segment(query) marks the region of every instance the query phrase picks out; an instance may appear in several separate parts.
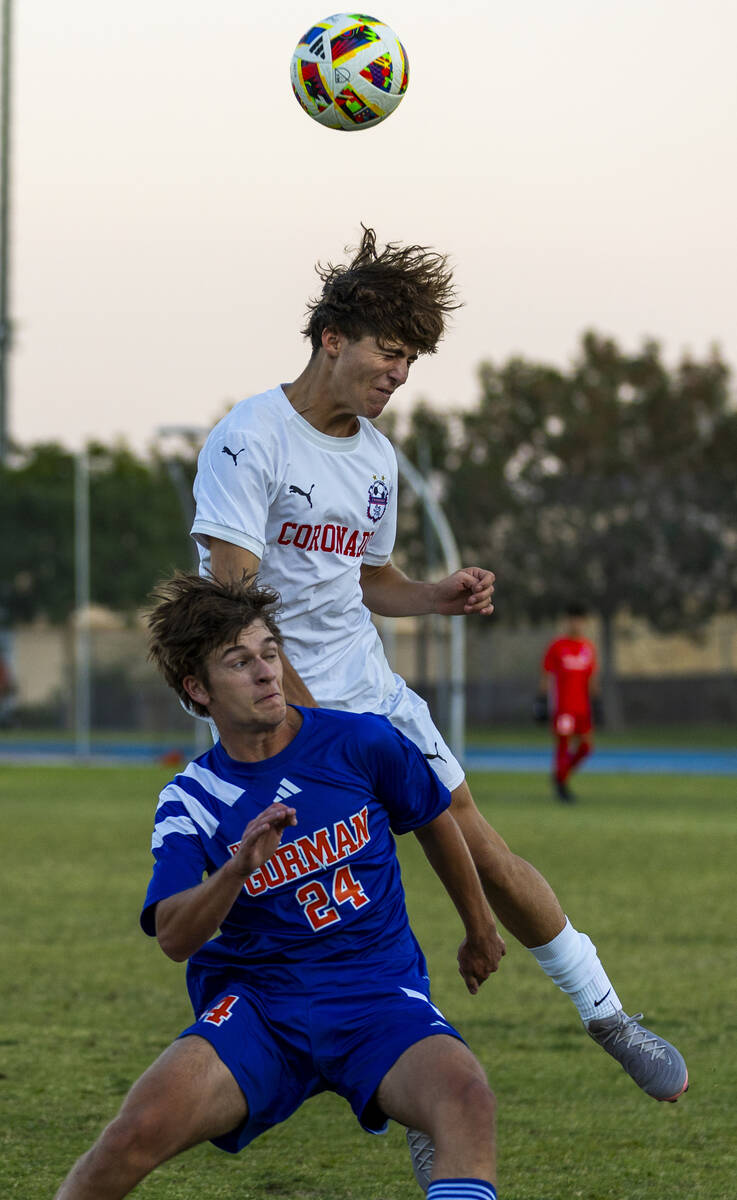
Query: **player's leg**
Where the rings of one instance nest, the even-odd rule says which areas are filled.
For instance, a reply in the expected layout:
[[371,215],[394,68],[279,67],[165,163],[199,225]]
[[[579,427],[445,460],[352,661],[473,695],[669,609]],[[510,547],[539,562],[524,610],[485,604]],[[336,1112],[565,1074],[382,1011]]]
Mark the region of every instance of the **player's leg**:
[[587,711],[577,715],[575,719],[575,736],[577,740],[576,748],[571,754],[569,771],[575,770],[589,755],[593,748],[591,716]]
[[542,969],[572,998],[585,1022],[599,1016],[612,1014],[621,1009],[621,1004],[589,938],[575,930],[568,921],[551,887],[534,866],[513,853],[501,837],[485,820],[475,804],[466,780],[453,791],[451,811],[466,840],[491,907],[503,924],[535,957]]
[[592,752],[592,743],[589,735],[583,734],[578,736],[578,744],[570,757],[569,774],[577,768]]
[[[435,1147],[431,1170],[431,1179],[446,1200],[461,1200],[465,1196],[491,1199],[495,1194],[495,1098],[488,1086],[483,1069],[465,1044],[454,1037],[438,1035],[424,1039],[407,1048],[382,1079],[376,1098],[380,1109],[388,1116],[401,1123],[427,1132]],[[431,1182],[429,1196],[433,1195]]]
[[247,1106],[243,1093],[231,1073],[208,1042],[198,1036],[188,1036],[173,1043],[134,1084],[118,1115],[107,1127],[90,1150],[79,1159],[57,1193],[56,1200],[120,1200],[157,1166],[187,1148],[228,1132],[246,1118]]
[[[622,1005],[589,937],[570,925],[549,883],[533,865],[512,852],[502,837],[491,827],[476,807],[462,768],[437,730],[425,702],[402,683],[382,712],[421,748],[432,768],[452,793],[452,812],[466,840],[491,907],[507,930],[529,949],[545,973],[572,999],[589,1033],[617,1059],[639,1086],[658,1099],[671,1099],[680,1079],[682,1090],[688,1085],[684,1060],[673,1047],[633,1022],[624,1033]],[[598,1033],[598,1026],[603,1017],[615,1024]],[[569,737],[575,727],[570,716],[567,731]],[[653,1072],[653,1063],[659,1063],[663,1071]],[[597,1021],[596,1028],[588,1028],[591,1021]]]
[[570,742],[569,735],[557,733],[555,737],[555,764],[553,778],[553,782],[555,793],[562,802],[569,802],[573,799],[566,782],[572,766],[572,757],[569,746]]
[[550,885],[534,866],[511,851],[504,839],[486,821],[475,804],[466,779],[452,791],[451,811],[469,847],[491,907],[508,931],[528,948],[544,944],[552,940],[565,926],[565,916]]
[[542,969],[575,1005],[590,1035],[620,1063],[627,1074],[648,1094],[659,1100],[675,1100],[688,1086],[687,1066],[677,1049],[627,1015],[588,935],[575,929],[566,918],[550,885],[532,865],[512,853],[497,832],[485,821],[476,806],[466,781],[453,791],[451,811],[466,840],[491,907],[508,930],[529,949]]

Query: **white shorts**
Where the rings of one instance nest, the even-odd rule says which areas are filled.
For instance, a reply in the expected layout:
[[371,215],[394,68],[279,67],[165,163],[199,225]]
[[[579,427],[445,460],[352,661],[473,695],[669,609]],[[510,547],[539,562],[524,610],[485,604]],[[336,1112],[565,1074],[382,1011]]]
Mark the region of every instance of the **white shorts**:
[[[433,721],[427,703],[407,686],[402,677],[394,673],[395,689],[376,705],[371,707],[371,711],[387,717],[396,728],[417,745],[443,784],[452,791],[464,781],[465,773],[461,765],[453,755]],[[336,708],[346,707],[339,704],[332,704]]]

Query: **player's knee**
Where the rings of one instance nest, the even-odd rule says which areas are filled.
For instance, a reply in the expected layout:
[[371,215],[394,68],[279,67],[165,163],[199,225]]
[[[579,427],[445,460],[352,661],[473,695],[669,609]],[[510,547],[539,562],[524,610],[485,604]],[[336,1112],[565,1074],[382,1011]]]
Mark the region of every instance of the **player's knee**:
[[476,1078],[469,1081],[463,1091],[462,1100],[464,1122],[468,1123],[469,1128],[475,1128],[482,1137],[494,1129],[496,1114],[496,1097],[485,1079]]
[[493,1093],[484,1079],[474,1075],[467,1075],[452,1084],[439,1110],[435,1112],[432,1133],[438,1155],[448,1153],[458,1162],[464,1162],[467,1173],[480,1174],[492,1168],[495,1142],[496,1112],[496,1101]]
[[447,1098],[453,1113],[453,1124],[467,1131],[472,1141],[474,1137],[484,1138],[494,1131],[496,1112],[496,1099],[479,1065],[478,1071],[467,1071],[460,1074],[451,1082]]
[[98,1155],[112,1161],[124,1163],[141,1171],[150,1171],[172,1153],[162,1113],[148,1107],[124,1108],[104,1131],[96,1147]]

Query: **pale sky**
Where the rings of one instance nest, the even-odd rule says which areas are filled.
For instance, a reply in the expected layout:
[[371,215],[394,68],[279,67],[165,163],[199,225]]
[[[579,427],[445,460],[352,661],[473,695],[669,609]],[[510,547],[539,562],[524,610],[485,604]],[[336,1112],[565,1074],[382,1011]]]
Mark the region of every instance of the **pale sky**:
[[9,433],[22,443],[55,438],[76,449],[86,438],[118,438],[142,450],[165,424],[209,426],[237,399],[295,377],[309,353],[300,335],[306,299],[316,292],[315,260],[344,261],[343,248],[357,241],[360,221],[374,225],[380,238],[430,244],[450,254],[464,301],[437,355],[420,361],[394,404],[404,408],[421,397],[451,408],[475,401],[477,364],[517,354],[566,366],[585,327],[592,327],[634,350],[647,335],[661,341],[669,363],[686,351],[703,358],[715,341],[734,370],[737,365],[737,6],[733,0],[519,0],[515,3],[383,0],[374,13],[393,27],[408,50],[410,90],[393,116],[376,129],[345,133],[320,128],[301,111],[291,92],[288,70],[292,51],[305,29],[329,12],[298,0],[125,0],[15,0],[11,302],[17,337],[10,368]]

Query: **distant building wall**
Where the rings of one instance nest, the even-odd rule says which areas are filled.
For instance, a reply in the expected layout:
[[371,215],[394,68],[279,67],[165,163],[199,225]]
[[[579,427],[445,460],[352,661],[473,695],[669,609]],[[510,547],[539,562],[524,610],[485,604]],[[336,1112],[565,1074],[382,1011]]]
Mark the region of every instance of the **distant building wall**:
[[[615,655],[624,718],[627,723],[682,721],[737,721],[737,619],[725,617],[712,621],[699,638],[655,636],[645,625],[626,617],[617,622]],[[147,660],[146,632],[141,624],[129,625],[114,614],[94,609],[91,615],[93,678],[93,722],[96,728],[180,729],[192,722]],[[508,627],[500,621],[471,618],[464,623],[466,643],[467,717],[471,726],[488,722],[528,722],[531,700],[537,688],[543,649],[558,631],[557,625]],[[40,622],[14,630],[10,643],[10,659],[18,687],[18,706],[32,715],[46,706],[49,719],[70,727],[74,709],[74,632],[71,626],[61,629]],[[444,725],[448,699],[449,622],[443,617],[376,620],[393,668],[431,702],[439,722]],[[592,641],[598,642],[596,626],[592,622]]]
[[40,622],[14,630],[10,648],[14,676],[18,689],[17,702],[22,705],[38,705],[48,703],[53,696],[61,693],[70,668],[67,641],[64,630]]

